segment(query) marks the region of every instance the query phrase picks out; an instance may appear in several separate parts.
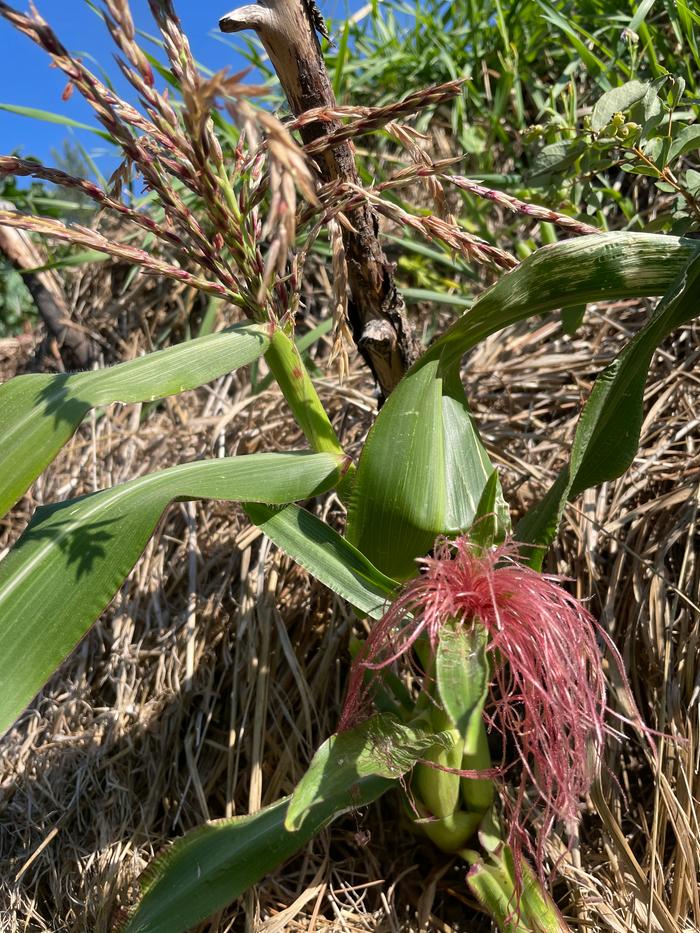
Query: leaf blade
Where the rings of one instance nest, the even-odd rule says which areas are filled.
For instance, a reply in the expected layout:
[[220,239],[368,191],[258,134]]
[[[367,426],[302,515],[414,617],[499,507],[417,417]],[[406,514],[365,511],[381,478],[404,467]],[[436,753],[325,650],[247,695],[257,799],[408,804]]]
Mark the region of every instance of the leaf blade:
[[0,734],[5,731],[112,599],[144,549],[162,513],[171,502],[199,498],[264,501],[281,503],[309,497],[334,486],[340,474],[339,458],[330,454],[255,454],[250,456],[182,464],[79,499],[38,509],[24,534],[0,564]]
[[337,799],[348,787],[355,793],[361,792],[362,787],[379,779],[388,782],[387,786],[410,770],[419,758],[424,757],[435,747],[450,748],[454,742],[449,732],[437,733],[402,723],[397,717],[380,713],[353,729],[333,735],[317,751],[306,773],[293,793],[285,820],[285,827],[290,830],[300,830],[318,806],[328,806],[328,800]]
[[105,369],[68,375],[31,374],[15,377],[0,387],[0,516],[6,513],[67,442],[91,408],[116,402],[130,403],[150,401],[197,387],[261,356],[270,344],[264,328],[258,325],[238,326]]
[[[175,842],[149,866],[142,879],[142,896],[122,929],[122,933],[182,933],[226,905],[296,852],[334,818],[347,811],[369,804],[395,785],[397,777],[406,772],[426,749],[448,739],[400,723],[392,717],[376,716],[357,728],[333,737],[323,744],[314,757],[311,767],[291,797],[279,801],[254,814],[210,823],[194,830]],[[395,743],[395,763],[387,769],[386,742]],[[319,787],[329,769],[333,772],[332,788],[319,793]]]
[[700,249],[700,244],[690,239],[652,234],[622,233],[606,233],[562,241],[539,249],[477,299],[469,310],[438,339],[414,365],[411,372],[441,357],[446,368],[482,340],[512,324],[531,316],[585,303],[618,298],[661,296]]
[[643,397],[648,369],[657,346],[675,329],[699,315],[697,297],[700,292],[700,254],[691,260],[654,311],[650,320],[597,378],[577,424],[570,460],[541,501],[523,517],[516,531],[517,539],[537,547],[531,559],[536,564],[541,561],[542,551],[554,538],[566,503],[587,488],[618,477],[629,467],[637,451],[643,417]]
[[278,547],[321,582],[361,611],[373,618],[381,618],[387,601],[394,597],[398,582],[381,573],[362,553],[320,519],[296,505],[290,505],[279,511],[260,504],[246,503],[245,510],[249,517]]

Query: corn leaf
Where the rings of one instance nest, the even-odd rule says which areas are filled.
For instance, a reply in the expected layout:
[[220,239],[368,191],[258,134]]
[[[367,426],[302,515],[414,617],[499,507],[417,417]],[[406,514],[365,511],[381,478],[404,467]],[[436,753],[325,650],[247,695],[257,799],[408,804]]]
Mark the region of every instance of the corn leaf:
[[4,515],[51,461],[72,435],[91,408],[116,402],[130,403],[150,401],[197,387],[232,370],[251,362],[263,354],[270,344],[265,327],[258,325],[238,326],[105,369],[66,375],[31,374],[17,377],[0,386],[0,516]]
[[279,510],[262,504],[247,503],[245,509],[250,519],[286,554],[326,586],[362,612],[374,618],[380,618],[388,601],[392,599],[399,584],[383,574],[359,551],[322,520],[296,505],[289,505]]
[[358,728],[330,738],[315,755],[310,768],[291,798],[285,798],[251,815],[211,822],[190,832],[175,842],[151,864],[140,880],[141,898],[120,933],[182,933],[229,903],[299,850],[337,816],[370,803],[395,785],[397,778],[408,771],[425,750],[446,739],[400,723],[392,717],[376,716]]
[[696,255],[681,274],[658,306],[648,323],[641,329],[597,379],[577,425],[570,460],[546,495],[521,521],[516,532],[517,539],[537,546],[530,559],[534,566],[540,565],[544,548],[550,544],[556,534],[566,502],[588,488],[618,477],[630,466],[638,449],[643,415],[644,388],[654,352],[660,343],[677,328],[700,314],[700,255]]
[[512,851],[509,846],[504,845],[495,852],[490,853],[486,858],[476,858],[467,876],[467,882],[472,891],[503,933],[569,933],[569,928],[551,899],[542,888],[529,865],[523,859],[520,870],[522,888],[519,900],[517,894],[515,864]]
[[576,238],[541,248],[531,255],[517,268],[501,277],[498,282],[477,299],[469,310],[450,327],[414,365],[411,372],[438,359],[448,371],[455,361],[487,337],[516,322],[532,316],[590,302],[623,298],[660,296],[664,294],[688,263],[700,250],[700,243],[696,240],[652,234],[630,233],[607,233]]
[[361,454],[353,487],[347,527],[347,538],[383,572],[402,580],[415,572],[414,559],[430,548],[436,536],[443,530],[447,497],[442,400],[443,382],[438,361],[421,368],[412,378],[404,378],[390,396],[370,432]]
[[427,552],[439,534],[454,535],[469,528],[475,518],[482,497],[494,470],[478,435],[455,367],[450,373],[434,362],[407,375],[391,395],[371,430],[362,452],[353,486],[347,533],[349,539],[382,571],[400,579],[414,575],[417,569],[415,559]]
[[301,829],[313,816],[316,809],[344,796],[350,788],[353,795],[362,796],[362,785],[380,778],[388,782],[387,786],[411,769],[417,760],[437,748],[451,748],[454,740],[449,732],[436,733],[402,723],[399,719],[387,713],[374,716],[354,729],[331,736],[315,754],[307,771],[295,790],[285,817],[285,827],[291,831]]
[[340,475],[340,458],[330,454],[262,454],[183,464],[81,498],[38,508],[25,532],[0,565],[0,735],[5,731],[112,599],[145,547],[166,507],[173,501],[207,498],[283,503],[309,497],[334,486]]
[[478,515],[484,493],[490,488],[492,499],[491,513],[497,513],[501,522],[508,522],[508,513],[503,500],[498,477],[482,443],[467,403],[457,367],[453,366],[451,371],[444,373],[442,389],[441,409],[443,430],[445,491],[446,498],[441,533],[456,534],[467,529]]
[[482,712],[488,689],[490,677],[489,662],[486,655],[487,633],[483,626],[475,624],[470,627],[463,625],[444,626],[441,632],[437,650],[435,672],[438,692],[446,712],[461,735],[465,737],[465,746],[470,749],[475,745],[477,732],[482,726]]
[[[299,832],[291,833],[284,829],[284,820],[289,801],[288,797],[249,815],[213,821],[191,831],[173,843],[149,866],[140,879],[141,897],[128,920],[118,930],[122,933],[183,933],[239,896],[268,873],[292,856],[320,831],[333,814],[323,819],[319,813],[316,826],[309,825]],[[385,790],[382,782],[377,788],[376,797]]]
[[508,325],[535,314],[606,298],[663,293],[699,246],[692,241],[671,237],[637,234],[604,234],[555,243],[538,251],[484,294],[417,362],[388,399],[369,434],[358,465],[349,512],[347,538],[383,572],[401,580],[415,573],[415,558],[427,552],[438,534],[455,534],[470,527],[493,471],[470,415],[458,375],[462,355],[481,340]]

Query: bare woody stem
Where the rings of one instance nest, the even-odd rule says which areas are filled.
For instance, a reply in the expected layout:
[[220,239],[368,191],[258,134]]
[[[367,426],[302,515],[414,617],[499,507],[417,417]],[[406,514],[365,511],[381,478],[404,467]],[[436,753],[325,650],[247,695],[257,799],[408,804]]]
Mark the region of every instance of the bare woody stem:
[[[395,285],[392,266],[384,254],[378,238],[378,218],[372,207],[366,203],[355,206],[348,214],[350,228],[343,226],[343,237],[348,269],[350,296],[348,315],[357,347],[374,374],[385,398],[417,356],[417,345],[408,321],[403,300]],[[271,60],[295,117],[316,107],[333,108],[336,104],[315,31],[321,19],[312,0],[261,0],[255,4],[239,8],[220,19],[220,29],[230,33],[253,28],[257,32]],[[337,180],[360,185],[352,147],[348,141],[341,141],[319,152],[316,157],[322,179],[325,183]],[[299,128],[304,144],[310,144],[341,129],[340,122],[314,121]]]

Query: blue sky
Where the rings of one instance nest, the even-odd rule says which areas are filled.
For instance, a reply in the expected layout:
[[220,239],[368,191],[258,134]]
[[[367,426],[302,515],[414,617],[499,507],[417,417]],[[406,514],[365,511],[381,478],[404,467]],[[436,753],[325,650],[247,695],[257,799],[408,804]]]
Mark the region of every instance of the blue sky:
[[[4,19],[0,19],[0,103],[18,105],[56,112],[78,121],[96,126],[91,110],[76,92],[67,103],[60,99],[66,83],[63,73],[50,67],[49,57],[26,37],[14,30]],[[119,72],[112,56],[114,46],[103,24],[84,0],[35,0],[40,12],[52,26],[64,44],[94,70],[105,69],[115,80]],[[60,148],[64,137],[79,140],[107,174],[115,163],[106,144],[88,132],[75,130],[0,111],[0,155],[20,149],[24,156],[32,155],[49,164],[53,163],[51,149]],[[204,65],[215,70],[228,66],[237,71],[248,63],[229,43],[242,47],[241,36],[221,36],[217,27],[218,18],[237,5],[236,0],[174,0],[190,41],[195,57]],[[152,34],[156,32],[146,0],[130,0],[136,26]],[[326,16],[343,19],[348,8],[355,9],[361,5],[353,0],[322,0],[321,6]],[[28,0],[14,0],[13,5],[24,11]],[[125,84],[122,80],[117,86],[123,91]],[[154,48],[146,43],[145,48],[150,51]]]

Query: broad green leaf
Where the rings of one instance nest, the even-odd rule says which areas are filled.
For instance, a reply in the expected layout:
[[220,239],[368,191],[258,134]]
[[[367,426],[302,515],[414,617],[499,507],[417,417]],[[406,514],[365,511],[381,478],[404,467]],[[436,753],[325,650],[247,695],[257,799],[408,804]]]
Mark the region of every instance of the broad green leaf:
[[341,799],[351,789],[350,803],[354,794],[361,795],[362,785],[380,778],[390,783],[409,771],[418,760],[436,748],[447,749],[452,747],[453,739],[449,732],[435,732],[402,723],[398,718],[385,714],[379,714],[354,729],[331,736],[316,753],[306,773],[294,791],[285,820],[285,827],[291,831],[301,829],[319,806],[327,806],[330,801]]
[[267,329],[259,324],[238,326],[105,369],[66,375],[23,375],[10,380],[0,387],[0,517],[9,509],[50,462],[75,431],[91,408],[116,402],[130,403],[150,401],[192,389],[256,359],[270,346]]
[[250,519],[282,550],[309,573],[360,611],[374,618],[383,616],[387,602],[393,599],[399,584],[376,569],[365,556],[327,524],[309,512],[295,505],[289,505],[279,510],[261,504],[247,503],[245,509]]
[[459,377],[457,359],[449,368],[434,360],[426,366],[412,370],[394,390],[371,429],[361,455],[353,486],[347,533],[348,538],[383,571],[401,579],[414,575],[418,571],[414,560],[427,552],[439,534],[454,535],[467,530],[473,521],[485,488],[494,470],[476,430]]
[[[414,572],[414,559],[427,551],[436,535],[468,527],[475,511],[453,509],[454,500],[461,495],[467,506],[466,488],[476,507],[490,474],[475,431],[468,439],[466,403],[457,400],[454,379],[462,355],[490,334],[529,316],[594,301],[663,293],[700,245],[690,240],[645,234],[602,234],[558,243],[542,248],[509,273],[475,302],[471,309],[428,349],[391,395],[370,433],[358,466],[348,524],[348,537],[380,570],[400,579]],[[446,442],[446,426],[458,403],[462,417],[462,448]],[[467,477],[456,478],[455,468],[470,461]],[[438,400],[443,418],[438,420]],[[482,466],[472,470],[480,459]]]
[[497,475],[479,436],[473,417],[468,407],[463,387],[456,368],[443,379],[442,414],[444,457],[445,512],[441,522],[440,532],[451,535],[457,534],[467,529],[476,518],[480,502],[487,485],[491,482],[495,482],[494,501],[502,498]]
[[581,144],[571,140],[563,140],[545,146],[536,154],[531,174],[534,179],[540,175],[548,174],[555,170],[562,170],[573,162],[583,150]]
[[[140,879],[141,897],[129,918],[118,930],[122,933],[183,933],[242,895],[245,891],[296,853],[342,811],[317,812],[298,832],[288,832],[283,822],[291,798],[287,797],[251,815],[213,821],[191,831],[173,843],[149,866]],[[381,778],[363,787],[365,795],[349,801],[343,809],[369,804],[393,785]]]
[[639,81],[635,79],[627,82],[619,87],[612,89],[601,96],[594,106],[591,116],[591,126],[594,131],[599,132],[608,124],[615,113],[627,111],[631,106],[644,98],[649,88],[648,83]]
[[[578,422],[569,462],[541,502],[523,518],[516,532],[518,540],[546,548],[556,533],[566,502],[587,488],[618,477],[629,467],[637,451],[643,416],[643,398],[648,369],[657,346],[674,330],[700,314],[700,254],[692,260],[660,303],[649,321],[626,346],[616,358],[598,377]],[[532,559],[536,563],[542,556],[538,551]]]
[[[620,166],[622,171],[630,174],[641,175],[654,178],[661,178],[661,170],[654,166],[630,164],[624,164]],[[659,144],[659,153],[661,150],[661,139],[656,140]],[[564,331],[568,333],[572,331]]]
[[402,724],[393,718],[377,716],[355,729],[330,738],[315,755],[309,770],[298,786],[292,798],[285,798],[251,815],[215,821],[190,832],[175,842],[150,865],[140,880],[141,897],[121,933],[182,933],[228,904],[298,851],[338,815],[370,803],[396,784],[396,779],[406,772],[425,750],[445,739]]
[[700,193],[700,172],[691,169],[687,169],[683,178],[683,183],[693,197],[697,198]]
[[442,419],[443,385],[437,360],[419,370],[412,378],[404,378],[393,391],[369,433],[361,454],[353,487],[347,527],[347,538],[382,571],[399,579],[415,574],[415,558],[427,552],[436,537],[444,528],[446,501],[444,428]]
[[700,242],[689,239],[652,234],[618,233],[614,232],[576,238],[541,248],[524,260],[520,266],[502,276],[499,281],[476,300],[470,309],[447,330],[412,367],[411,373],[436,360],[441,360],[445,368],[451,368],[453,362],[487,337],[518,321],[533,316],[584,303],[621,298],[658,296],[664,294],[692,257],[700,251]]
[[688,152],[700,149],[700,123],[696,123],[686,127],[677,134],[670,145],[668,160],[672,161]]
[[502,491],[497,471],[495,469],[489,477],[476,510],[473,522],[469,530],[470,540],[475,544],[482,547],[490,547],[494,544],[502,542],[511,529],[510,513]]
[[335,485],[340,475],[340,459],[332,454],[261,454],[184,464],[144,476],[121,485],[79,498],[37,509],[25,532],[0,565],[0,735],[6,730],[112,599],[145,547],[166,507],[173,501],[207,498],[284,503],[312,496]]
[[465,740],[465,751],[472,754],[476,744],[478,731],[481,727],[483,706],[488,690],[490,677],[489,664],[486,654],[487,633],[482,625],[471,625],[455,624],[441,629],[436,659],[436,676],[438,692],[446,713]]

